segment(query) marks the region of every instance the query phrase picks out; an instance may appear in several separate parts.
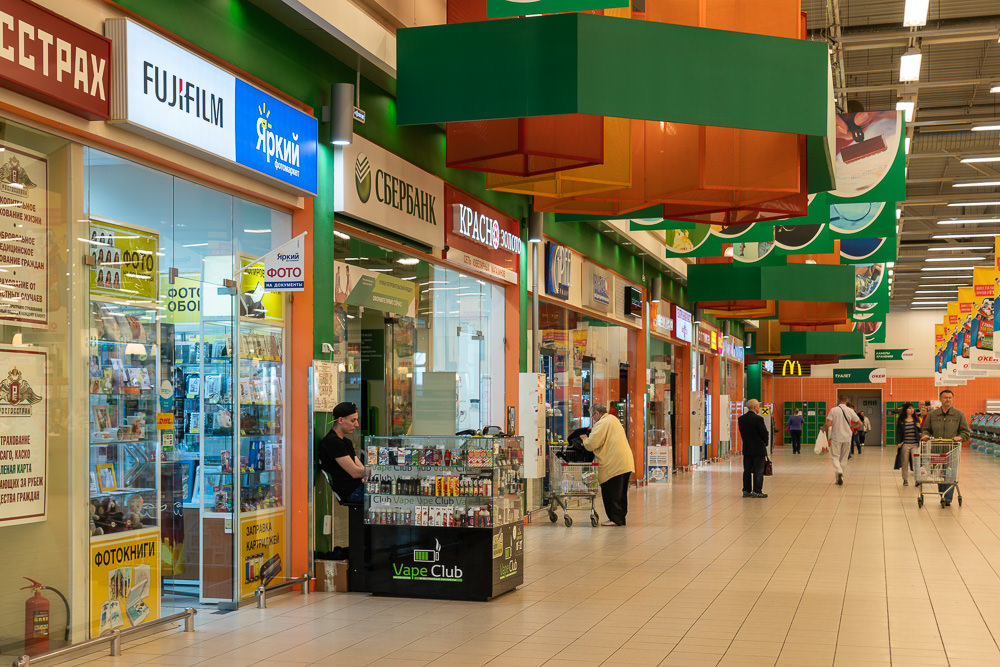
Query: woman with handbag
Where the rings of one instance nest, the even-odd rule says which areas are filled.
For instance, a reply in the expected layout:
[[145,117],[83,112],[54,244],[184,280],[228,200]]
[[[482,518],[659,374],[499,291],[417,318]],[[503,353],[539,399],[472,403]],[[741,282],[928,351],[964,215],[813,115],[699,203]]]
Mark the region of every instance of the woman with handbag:
[[912,403],[906,402],[900,409],[896,424],[896,431],[897,453],[893,469],[901,469],[902,478],[904,487],[908,485],[908,475],[912,462],[911,456],[914,449],[919,451],[920,431],[920,420]]

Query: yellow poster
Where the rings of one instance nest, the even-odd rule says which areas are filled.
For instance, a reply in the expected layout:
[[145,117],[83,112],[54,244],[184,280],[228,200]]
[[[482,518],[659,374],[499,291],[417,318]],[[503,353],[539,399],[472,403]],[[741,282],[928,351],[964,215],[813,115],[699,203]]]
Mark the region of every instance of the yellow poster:
[[283,557],[285,536],[284,529],[284,511],[281,507],[242,515],[240,519],[240,599],[248,597],[261,585],[269,586],[279,575],[285,578]]
[[128,227],[91,219],[90,230],[90,254],[94,260],[90,272],[90,298],[98,296],[155,301],[158,297],[159,277],[158,261],[159,235],[155,232]]
[[162,314],[165,322],[175,324],[190,324],[199,322],[201,311],[202,286],[198,274],[192,273],[178,275],[172,285],[169,281],[169,276],[163,274],[159,278],[163,309]]
[[132,627],[160,616],[160,588],[159,529],[151,528],[114,534],[103,538],[92,539],[90,548],[91,614],[90,632],[92,637],[105,634],[115,629]]
[[263,261],[254,261],[252,257],[242,256],[240,269],[244,269],[240,277],[239,309],[241,317],[265,320],[272,322],[283,322],[284,292],[268,292],[264,290],[265,278]]

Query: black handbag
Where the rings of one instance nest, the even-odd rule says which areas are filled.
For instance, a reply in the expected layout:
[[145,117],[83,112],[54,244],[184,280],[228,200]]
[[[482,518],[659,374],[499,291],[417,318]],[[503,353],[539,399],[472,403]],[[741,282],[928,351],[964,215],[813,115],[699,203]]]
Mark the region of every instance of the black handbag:
[[769,457],[765,458],[763,476],[773,476],[773,467],[772,462]]
[[893,467],[893,470],[897,470],[901,469],[902,465],[901,460],[901,446],[898,446]]

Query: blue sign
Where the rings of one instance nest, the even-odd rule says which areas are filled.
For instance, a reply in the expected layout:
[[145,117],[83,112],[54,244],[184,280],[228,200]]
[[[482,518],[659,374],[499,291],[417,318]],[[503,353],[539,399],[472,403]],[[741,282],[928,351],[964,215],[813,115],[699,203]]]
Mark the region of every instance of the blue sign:
[[547,242],[545,260],[545,292],[559,299],[567,300],[569,296],[569,291],[572,255],[570,250],[564,246],[551,242]]
[[235,84],[235,155],[237,163],[312,194],[317,194],[317,122],[315,118],[237,78]]

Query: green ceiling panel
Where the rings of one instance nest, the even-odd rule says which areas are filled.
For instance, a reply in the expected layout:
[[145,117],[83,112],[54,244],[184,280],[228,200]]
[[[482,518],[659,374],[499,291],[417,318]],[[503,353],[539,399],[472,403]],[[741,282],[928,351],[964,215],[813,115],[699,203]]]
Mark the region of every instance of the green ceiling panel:
[[628,7],[630,3],[626,0],[534,0],[534,2],[527,3],[522,0],[487,0],[487,18],[497,18],[549,13],[583,11],[609,8]]
[[860,331],[846,332],[820,331],[787,331],[780,334],[781,355],[827,355],[831,354],[848,355],[864,355],[864,336]]
[[404,125],[579,113],[826,136],[828,103],[826,43],[586,14],[555,14],[534,17],[409,28],[398,31],[398,123]]
[[744,265],[735,263],[719,264],[696,264],[688,267],[688,298],[693,301],[750,300],[833,302],[853,304],[855,299],[854,269],[850,266],[801,264],[791,264],[779,266]]

